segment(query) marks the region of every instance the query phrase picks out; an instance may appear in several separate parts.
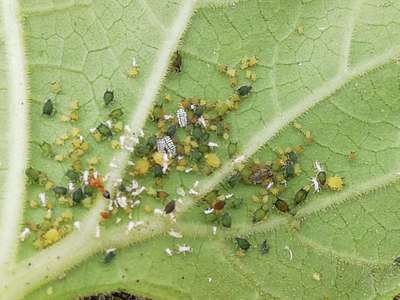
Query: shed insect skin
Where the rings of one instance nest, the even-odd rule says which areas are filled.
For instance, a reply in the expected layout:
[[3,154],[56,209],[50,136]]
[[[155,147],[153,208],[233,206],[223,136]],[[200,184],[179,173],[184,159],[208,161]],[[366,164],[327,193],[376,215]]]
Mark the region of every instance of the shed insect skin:
[[180,73],[182,70],[182,57],[179,51],[177,51],[176,50],[174,59],[173,64],[174,71],[177,73]]

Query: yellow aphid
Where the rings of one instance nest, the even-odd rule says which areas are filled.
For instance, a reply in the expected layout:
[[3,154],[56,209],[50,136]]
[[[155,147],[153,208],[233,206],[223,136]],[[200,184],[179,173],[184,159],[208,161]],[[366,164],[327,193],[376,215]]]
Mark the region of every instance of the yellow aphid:
[[122,121],[119,121],[114,124],[113,125],[113,130],[117,133],[121,132],[123,128],[123,124]]
[[210,125],[209,129],[212,131],[216,131],[217,130],[217,126],[215,125]]
[[302,125],[301,124],[297,122],[293,122],[293,127],[297,129],[302,129]]
[[176,170],[181,172],[185,171],[185,167],[183,166],[176,166]]
[[304,149],[301,145],[297,145],[296,147],[295,145],[294,151],[297,153],[301,153],[305,150]]
[[191,166],[193,172],[195,172],[199,171],[198,165],[196,164],[195,164]]
[[342,190],[344,183],[342,178],[338,176],[334,176],[332,177],[328,177],[327,179],[327,183],[328,187],[332,190],[336,190],[337,191]]
[[254,56],[253,56],[249,58],[248,61],[248,66],[250,67],[256,65],[258,62],[257,58]]
[[37,208],[38,206],[38,202],[35,200],[31,200],[30,203],[30,207],[33,208]]
[[97,131],[95,131],[91,133],[92,135],[92,136],[96,142],[100,142],[102,140],[102,136],[99,131],[95,130]]
[[145,211],[143,212],[150,213],[152,212],[152,208],[150,206],[146,205],[147,206],[144,206],[143,210]]
[[46,212],[45,216],[44,217],[45,219],[50,220],[52,217],[52,210],[50,209],[49,208]]
[[114,140],[113,141],[112,139],[111,144],[112,149],[116,150],[120,150],[121,148],[120,143],[118,141]]
[[72,121],[78,121],[79,119],[79,114],[77,110],[75,110],[71,112],[69,116],[71,122]]
[[67,210],[63,212],[62,215],[61,215],[64,220],[71,220],[73,218],[73,214],[71,210]]
[[194,148],[198,148],[199,145],[198,144],[196,141],[191,141],[190,146],[192,146]]
[[60,234],[57,229],[52,228],[45,233],[43,237],[45,241],[46,245],[50,245],[56,242],[60,239]]
[[170,102],[172,99],[172,97],[168,94],[164,96],[164,100],[168,102]]
[[70,132],[70,136],[73,137],[78,137],[80,134],[80,129],[76,127],[73,127]]
[[134,78],[138,76],[140,72],[140,69],[137,67],[132,67],[128,70],[127,74],[128,78]]
[[203,99],[200,100],[200,105],[204,106],[207,105],[207,101]]
[[157,152],[154,153],[152,157],[153,157],[153,159],[158,165],[162,165],[163,163],[163,154],[157,151]]
[[270,189],[271,193],[275,196],[277,196],[279,193],[279,189],[275,187],[274,187]]
[[219,64],[218,67],[218,71],[222,73],[226,73],[228,69],[228,66],[225,64]]
[[189,154],[191,150],[191,146],[189,145],[184,145],[184,152],[187,156]]
[[229,139],[229,135],[226,131],[223,135],[223,137],[226,141],[227,140]]
[[234,77],[230,77],[229,79],[229,83],[231,87],[237,86],[238,82],[238,79]]
[[248,64],[249,60],[248,57],[245,57],[241,59],[240,63],[240,67],[242,70],[248,68],[249,66],[249,62]]
[[299,164],[295,164],[294,167],[294,172],[296,176],[299,176],[300,175],[302,171]]
[[73,161],[73,162],[71,166],[73,170],[78,171],[82,171],[82,164],[80,160],[77,160]]
[[253,72],[249,70],[247,70],[246,73],[246,79],[248,79],[252,81],[255,81],[256,79],[256,74]]
[[235,77],[236,75],[236,70],[232,68],[228,68],[226,72],[226,74],[230,77]]
[[146,174],[148,172],[150,165],[147,159],[141,159],[136,163],[135,168],[135,172],[136,170],[137,174],[142,175]]
[[55,143],[56,145],[60,146],[64,145],[64,139],[60,138],[56,138]]
[[73,110],[78,110],[80,107],[80,102],[76,100],[73,100],[70,104],[70,108]]
[[60,119],[62,122],[69,122],[71,120],[70,117],[71,116],[63,115],[62,115]]
[[252,199],[252,202],[257,203],[261,202],[260,201],[260,199],[255,195],[253,195],[251,199]]
[[53,182],[49,180],[49,181],[46,182],[45,186],[45,190],[47,191],[53,188],[54,186],[54,182]]
[[97,157],[93,157],[89,159],[88,163],[91,165],[97,165],[99,162],[99,158]]
[[186,136],[184,140],[184,144],[189,145],[191,142],[191,137],[190,136]]
[[70,138],[68,134],[65,134],[60,137],[60,138],[64,140],[65,141],[69,139]]
[[299,35],[303,35],[304,33],[304,26],[303,25],[299,25],[296,29],[296,30]]
[[60,154],[56,155],[55,154],[54,160],[61,162],[62,161],[65,159],[64,155]]
[[217,155],[214,153],[210,153],[205,155],[205,158],[208,165],[213,168],[218,168],[220,166],[221,162]]
[[57,94],[61,92],[62,88],[61,83],[57,81],[55,81],[50,83],[50,88],[53,93]]
[[313,143],[313,139],[310,131],[306,131],[306,142],[307,144],[311,144]]

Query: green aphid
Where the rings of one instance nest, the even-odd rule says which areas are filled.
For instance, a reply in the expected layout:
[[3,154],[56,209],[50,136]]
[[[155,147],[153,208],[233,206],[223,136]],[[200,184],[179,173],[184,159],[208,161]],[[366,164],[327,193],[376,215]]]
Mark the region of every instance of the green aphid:
[[239,173],[237,173],[233,175],[229,178],[227,182],[229,186],[233,188],[234,187],[241,181],[242,177]]
[[151,136],[147,139],[146,144],[151,150],[155,149],[155,148],[157,144],[157,137],[155,136]]
[[113,110],[109,113],[109,117],[113,120],[117,120],[121,119],[121,118],[124,114],[124,113],[122,109],[123,108],[118,108]]
[[265,217],[267,213],[268,212],[261,207],[259,208],[254,212],[252,220],[254,224],[255,223],[262,221]]
[[199,150],[195,149],[196,150],[191,151],[189,157],[190,155],[190,159],[194,161],[200,161],[202,159],[203,155]]
[[111,249],[107,250],[105,255],[103,259],[103,263],[106,264],[110,263],[115,257],[116,256],[115,249]]
[[68,179],[75,183],[79,181],[80,180],[80,176],[81,176],[79,172],[74,171],[74,170],[71,169],[67,171],[65,175],[69,178]]
[[209,133],[200,126],[195,126],[192,131],[192,136],[198,141],[202,141],[204,142],[208,140],[209,138]]
[[43,141],[39,146],[44,156],[51,158],[53,158],[54,157],[54,153],[51,145],[48,143],[44,141]]
[[106,90],[103,96],[103,99],[106,106],[107,106],[113,102],[114,100],[114,92],[110,90]]
[[252,86],[245,85],[240,87],[237,90],[237,94],[240,96],[245,96],[249,94],[252,89]]
[[222,215],[221,220],[221,224],[225,227],[230,228],[232,224],[232,219],[231,215],[227,212],[226,212]]
[[102,123],[96,128],[99,133],[100,133],[103,138],[110,138],[114,135],[113,134],[111,130],[106,124]]
[[294,164],[297,163],[298,159],[298,156],[296,152],[292,151],[291,151],[286,154],[289,161],[290,161]]
[[80,203],[84,198],[84,194],[81,188],[77,188],[77,189],[73,191],[72,195],[72,199],[74,203]]
[[39,183],[39,179],[40,175],[39,171],[31,167],[28,167],[25,171],[25,175],[27,176],[29,183],[33,184],[37,184]]
[[232,208],[237,209],[241,207],[244,201],[243,197],[234,197],[231,203]]
[[206,214],[205,217],[207,222],[212,223],[216,221],[218,217],[214,214],[212,213],[210,214]]
[[201,153],[205,154],[209,152],[210,152],[210,147],[206,144],[202,144],[200,145],[199,145],[198,149]]
[[65,187],[59,186],[57,186],[52,189],[53,191],[56,195],[57,196],[63,196],[67,194],[68,193],[68,189]]
[[148,155],[151,151],[149,146],[146,144],[137,144],[135,148],[135,155],[139,157],[144,157]]
[[304,187],[297,191],[294,198],[295,203],[298,204],[302,203],[306,198],[308,194],[309,190],[307,187]]
[[52,100],[50,99],[48,99],[43,106],[42,110],[42,114],[45,115],[49,116],[53,115],[54,111],[54,104]]
[[236,142],[230,142],[228,145],[228,152],[229,158],[231,158],[235,156],[237,152],[238,148],[238,143]]
[[225,131],[225,123],[221,121],[217,123],[217,126],[216,133],[218,137],[222,137],[224,135]]
[[162,170],[162,167],[159,165],[157,164],[153,166],[153,169],[152,167],[154,177],[162,177],[164,174]]
[[269,246],[266,240],[265,240],[261,243],[260,247],[260,251],[261,255],[265,255],[268,254],[269,250]]
[[235,239],[237,244],[240,249],[245,250],[245,251],[249,249],[251,245],[246,239],[237,237]]
[[286,201],[279,199],[277,199],[274,204],[276,208],[280,211],[285,213],[289,212],[289,207]]
[[166,133],[166,135],[170,136],[171,138],[176,134],[177,126],[175,125],[170,125],[167,130]]

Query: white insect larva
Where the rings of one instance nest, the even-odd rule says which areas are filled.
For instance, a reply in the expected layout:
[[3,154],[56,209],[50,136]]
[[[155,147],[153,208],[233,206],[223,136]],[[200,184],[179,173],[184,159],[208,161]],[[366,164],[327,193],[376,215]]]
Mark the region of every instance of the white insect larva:
[[169,136],[164,136],[164,137],[158,140],[157,143],[157,150],[162,153],[166,153],[173,157],[176,156],[176,148],[172,140]]
[[176,115],[178,122],[179,126],[182,128],[187,126],[187,115],[186,111],[182,108],[181,108],[177,110]]
[[315,177],[313,177],[309,180],[311,180],[313,189],[314,189],[314,192],[320,192],[321,189],[320,184],[317,178]]

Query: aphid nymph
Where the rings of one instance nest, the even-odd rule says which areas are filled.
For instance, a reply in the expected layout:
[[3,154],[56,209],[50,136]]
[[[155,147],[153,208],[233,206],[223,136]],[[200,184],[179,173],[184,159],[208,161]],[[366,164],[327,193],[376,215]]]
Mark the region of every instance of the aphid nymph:
[[245,96],[249,94],[252,89],[252,86],[245,85],[240,87],[237,90],[237,94],[240,96]]
[[321,186],[325,185],[327,177],[326,178],[326,173],[322,168],[319,162],[317,161],[315,161],[314,165],[317,176],[316,177]]
[[182,57],[179,51],[176,51],[175,53],[175,57],[173,63],[173,67],[176,73],[178,73],[182,71]]
[[54,110],[54,105],[52,100],[50,99],[48,99],[43,106],[42,110],[42,114],[44,115],[51,116],[53,114]]
[[299,204],[305,200],[308,194],[309,190],[306,188],[302,188],[296,192],[295,197],[294,199],[296,204]]
[[187,126],[187,115],[186,111],[182,108],[181,108],[177,110],[176,115],[178,122],[178,123],[181,128],[183,128]]
[[115,250],[117,249],[113,248],[112,249],[108,249],[107,248],[106,253],[103,259],[103,263],[107,264],[109,263],[115,258],[116,254]]
[[240,249],[245,250],[245,251],[249,249],[251,245],[246,239],[238,237],[235,238],[237,244]]
[[175,200],[174,202],[173,200],[169,202],[165,205],[164,210],[165,213],[168,214],[174,211],[175,207]]
[[113,102],[114,98],[114,92],[110,90],[106,90],[103,96],[103,99],[106,106],[107,106]]
[[261,243],[260,247],[260,251],[262,255],[266,255],[269,251],[269,246],[266,240],[265,240]]

